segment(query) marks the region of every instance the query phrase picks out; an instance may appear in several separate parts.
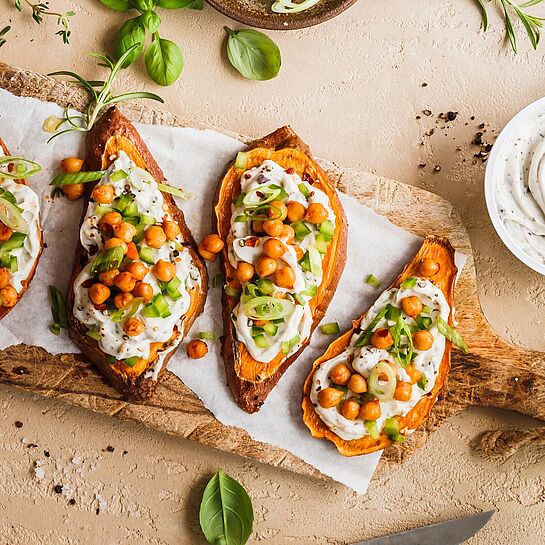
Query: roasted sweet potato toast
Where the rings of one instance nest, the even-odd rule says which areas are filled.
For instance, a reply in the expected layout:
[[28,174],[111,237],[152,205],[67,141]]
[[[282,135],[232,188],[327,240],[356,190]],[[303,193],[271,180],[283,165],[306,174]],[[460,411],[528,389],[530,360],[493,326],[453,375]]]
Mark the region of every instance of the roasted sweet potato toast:
[[331,182],[310,154],[308,146],[288,127],[282,127],[271,134],[250,144],[245,152],[240,153],[219,184],[214,210],[217,233],[225,245],[221,253],[221,261],[226,283],[222,301],[224,329],[222,349],[228,385],[237,404],[248,413],[258,411],[269,393],[290,365],[297,359],[309,342],[313,331],[323,317],[337,287],[346,259],[347,222],[341,203]]
[[[20,179],[14,177],[7,179],[0,173],[0,320],[6,316],[22,297],[27,290],[34,275],[43,249],[43,241],[39,218],[39,198],[28,186],[26,179]],[[4,142],[0,138],[0,161],[10,156],[8,149]],[[19,158],[22,169],[28,172],[27,164],[37,167],[31,174],[41,169],[36,164]],[[16,165],[8,164],[13,167],[10,174],[15,175],[16,171]]]
[[322,356],[315,361],[312,369],[304,384],[302,405],[304,421],[314,437],[331,440],[343,456],[352,456],[370,453],[387,447],[394,441],[404,442],[406,436],[426,420],[447,378],[450,366],[451,341],[466,349],[463,339],[451,328],[454,303],[454,288],[457,271],[454,258],[454,250],[447,239],[431,236],[426,238],[421,248],[390,287],[379,298],[374,306],[353,322],[353,327],[333,342]]
[[166,368],[167,363],[196,318],[203,311],[207,289],[207,272],[182,214],[171,195],[173,189],[166,185],[163,173],[133,125],[115,108],[111,108],[100,118],[86,138],[86,171],[107,171],[98,181],[86,184],[84,210],[80,227],[80,235],[67,303],[70,336],[107,379],[129,399],[145,399],[151,396]]

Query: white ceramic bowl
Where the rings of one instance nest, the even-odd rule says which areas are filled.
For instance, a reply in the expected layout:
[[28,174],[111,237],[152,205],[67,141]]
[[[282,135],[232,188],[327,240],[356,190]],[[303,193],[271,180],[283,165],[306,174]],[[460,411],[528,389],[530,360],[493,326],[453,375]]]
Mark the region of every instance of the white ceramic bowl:
[[523,263],[540,274],[545,275],[545,264],[534,259],[523,251],[511,237],[499,215],[495,195],[495,189],[494,174],[503,155],[506,146],[514,135],[518,133],[519,129],[525,125],[529,119],[534,117],[537,113],[541,113],[545,112],[545,97],[530,104],[513,117],[502,130],[493,146],[488,159],[485,174],[485,196],[488,212],[497,234],[509,250]]

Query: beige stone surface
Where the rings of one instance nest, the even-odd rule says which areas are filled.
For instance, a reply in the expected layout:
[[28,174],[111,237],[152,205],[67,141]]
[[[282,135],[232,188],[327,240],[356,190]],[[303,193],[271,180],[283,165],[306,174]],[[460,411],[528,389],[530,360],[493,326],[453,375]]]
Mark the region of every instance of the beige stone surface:
[[[203,12],[163,12],[162,35],[176,40],[184,50],[186,63],[181,80],[169,89],[158,89],[147,81],[141,61],[121,78],[127,89],[146,88],[162,93],[169,111],[257,138],[288,122],[310,143],[316,155],[429,189],[452,201],[462,213],[474,244],[481,302],[491,324],[506,340],[545,351],[542,317],[545,299],[544,279],[517,262],[498,240],[487,217],[483,195],[483,162],[473,157],[480,149],[470,143],[478,131],[488,143],[514,113],[543,94],[543,47],[534,53],[520,32],[519,55],[515,56],[504,42],[503,25],[491,5],[491,29],[484,35],[479,29],[479,13],[473,0],[362,0],[338,18],[315,28],[288,33],[272,33],[284,55],[280,77],[267,83],[246,82],[228,67],[221,49],[224,24],[236,25],[206,5]],[[483,532],[469,542],[473,545],[537,545],[543,543],[545,491],[543,448],[528,449],[500,465],[480,459],[469,446],[483,429],[536,424],[511,413],[473,409],[450,420],[418,454],[396,472],[373,482],[367,496],[358,496],[340,485],[304,478],[59,403],[0,387],[0,545],[139,545],[203,544],[198,525],[198,504],[206,479],[220,466],[242,481],[252,497],[257,518],[252,543],[342,544],[491,507],[500,511]],[[9,21],[13,27],[0,51],[0,60],[42,72],[75,68],[92,78],[95,64],[82,53],[91,50],[111,51],[115,30],[125,16],[102,7],[98,0],[50,0],[54,9],[74,8],[72,44],[66,47],[55,34],[54,20],[37,26],[27,14],[18,14],[11,0],[0,0],[0,28]],[[459,112],[456,120],[446,123],[436,117],[448,111]],[[36,464],[44,470],[43,480],[35,479]],[[64,493],[56,494],[55,485],[65,485]]]

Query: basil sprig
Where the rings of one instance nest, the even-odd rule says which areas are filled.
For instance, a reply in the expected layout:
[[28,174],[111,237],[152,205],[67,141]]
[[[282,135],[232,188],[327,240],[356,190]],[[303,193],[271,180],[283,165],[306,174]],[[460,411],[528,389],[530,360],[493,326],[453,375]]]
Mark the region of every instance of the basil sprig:
[[438,317],[437,322],[438,331],[456,346],[464,353],[467,354],[468,352],[468,347],[461,335],[444,320],[440,317]]
[[147,50],[145,56],[145,63],[148,73],[157,84],[165,86],[168,86],[175,82],[180,75],[183,68],[184,61],[181,51],[175,43],[169,40],[160,38],[158,33],[155,31],[152,41]]
[[254,30],[244,29],[237,31],[232,30],[225,26],[224,28],[228,36],[227,43],[227,52],[228,58],[233,67],[243,76],[248,79],[255,80],[269,80],[277,76],[281,66],[281,56],[279,48],[269,37],[262,33]]
[[200,508],[199,519],[202,530],[207,541],[214,545],[246,545],[252,530],[254,517],[251,500],[243,487],[234,479],[219,469],[216,474],[211,478],[204,491]]

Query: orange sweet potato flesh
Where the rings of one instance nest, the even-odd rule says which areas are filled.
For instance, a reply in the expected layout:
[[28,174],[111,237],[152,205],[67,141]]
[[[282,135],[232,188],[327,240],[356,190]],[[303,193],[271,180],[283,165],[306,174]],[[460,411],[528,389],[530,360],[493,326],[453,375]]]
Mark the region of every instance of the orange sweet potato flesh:
[[[336,217],[336,226],[335,233],[322,264],[324,276],[317,293],[309,303],[313,317],[311,333],[323,317],[334,294],[342,273],[346,259],[347,222],[342,206],[333,185],[324,172],[311,156],[308,146],[300,139],[290,127],[282,127],[266,137],[251,143],[245,153],[246,164],[244,169],[236,169],[233,162],[219,186],[214,209],[217,231],[220,237],[225,241],[230,229],[231,209],[232,202],[240,192],[240,178],[244,171],[260,164],[267,159],[274,161],[285,169],[293,168],[300,177],[307,173],[315,182],[314,186],[326,193]],[[245,345],[237,340],[235,329],[230,316],[237,303],[237,299],[227,296],[224,291],[222,300],[224,329],[222,353],[226,369],[227,382],[237,404],[246,411],[252,413],[259,410],[267,396],[286,370],[299,356],[310,341],[310,336],[304,342],[299,350],[288,358],[281,352],[272,360],[265,363],[259,362],[252,358]],[[227,245],[221,253],[222,268],[227,281],[233,280],[235,271],[227,258]]]
[[[134,367],[129,367],[119,360],[112,364],[108,363],[108,356],[101,351],[98,342],[86,335],[87,327],[76,319],[73,314],[74,296],[74,281],[89,259],[86,251],[78,241],[78,245],[71,283],[67,298],[67,309],[70,327],[69,332],[70,336],[83,352],[97,367],[105,377],[129,399],[141,400],[151,397],[165,372],[168,361],[175,351],[174,349],[166,356],[157,381],[144,376],[147,370],[152,368],[160,352],[168,347],[169,343],[150,343],[150,355],[148,359],[140,359]],[[166,178],[135,128],[117,108],[110,108],[97,122],[87,136],[85,168],[90,171],[107,169],[119,151],[123,150],[133,162],[150,173],[157,182],[164,183]],[[184,320],[184,334],[188,331],[196,318],[202,313],[206,297],[208,279],[206,266],[197,251],[191,232],[187,226],[182,212],[176,205],[171,195],[163,192],[163,197],[173,218],[179,225],[182,237],[191,254],[194,265],[198,268],[201,279],[201,287],[194,287],[190,293],[190,305]],[[88,203],[95,183],[87,183],[86,187],[84,207],[81,222],[85,218]],[[171,340],[175,339],[178,331],[174,329]]]
[[[21,291],[18,295],[17,303],[11,307],[0,306],[0,320],[2,320],[17,304],[23,296],[28,289],[30,285],[30,283],[34,276],[43,250],[43,237],[41,227],[40,229],[39,235],[40,241],[40,251],[36,259],[32,269],[28,277],[24,280],[21,283],[23,287]],[[6,156],[11,155],[4,141],[0,137],[0,146]],[[13,180],[17,183],[24,185],[28,185],[26,179],[20,179],[16,180]],[[1,181],[1,175],[0,178]]]
[[[313,367],[304,384],[302,405],[304,422],[310,430],[313,437],[333,441],[340,454],[347,456],[353,456],[365,454],[384,449],[393,443],[384,431],[377,440],[368,435],[360,439],[348,441],[341,438],[327,427],[316,411],[310,397],[314,372],[320,364],[337,356],[345,350],[349,344],[355,329],[359,327],[367,312],[353,322],[353,327],[332,343],[323,355],[314,362]],[[452,326],[452,310],[454,306],[454,288],[457,271],[454,259],[454,250],[447,239],[434,236],[428,236],[418,252],[392,284],[391,288],[397,288],[407,278],[417,276],[424,276],[418,271],[422,259],[430,258],[438,262],[440,266],[439,271],[433,276],[428,279],[442,290],[451,309],[448,322]],[[445,384],[450,367],[450,356],[452,345],[450,341],[446,340],[445,349],[433,389],[421,399],[405,417],[398,417],[401,429],[414,430],[427,419],[439,393]]]

